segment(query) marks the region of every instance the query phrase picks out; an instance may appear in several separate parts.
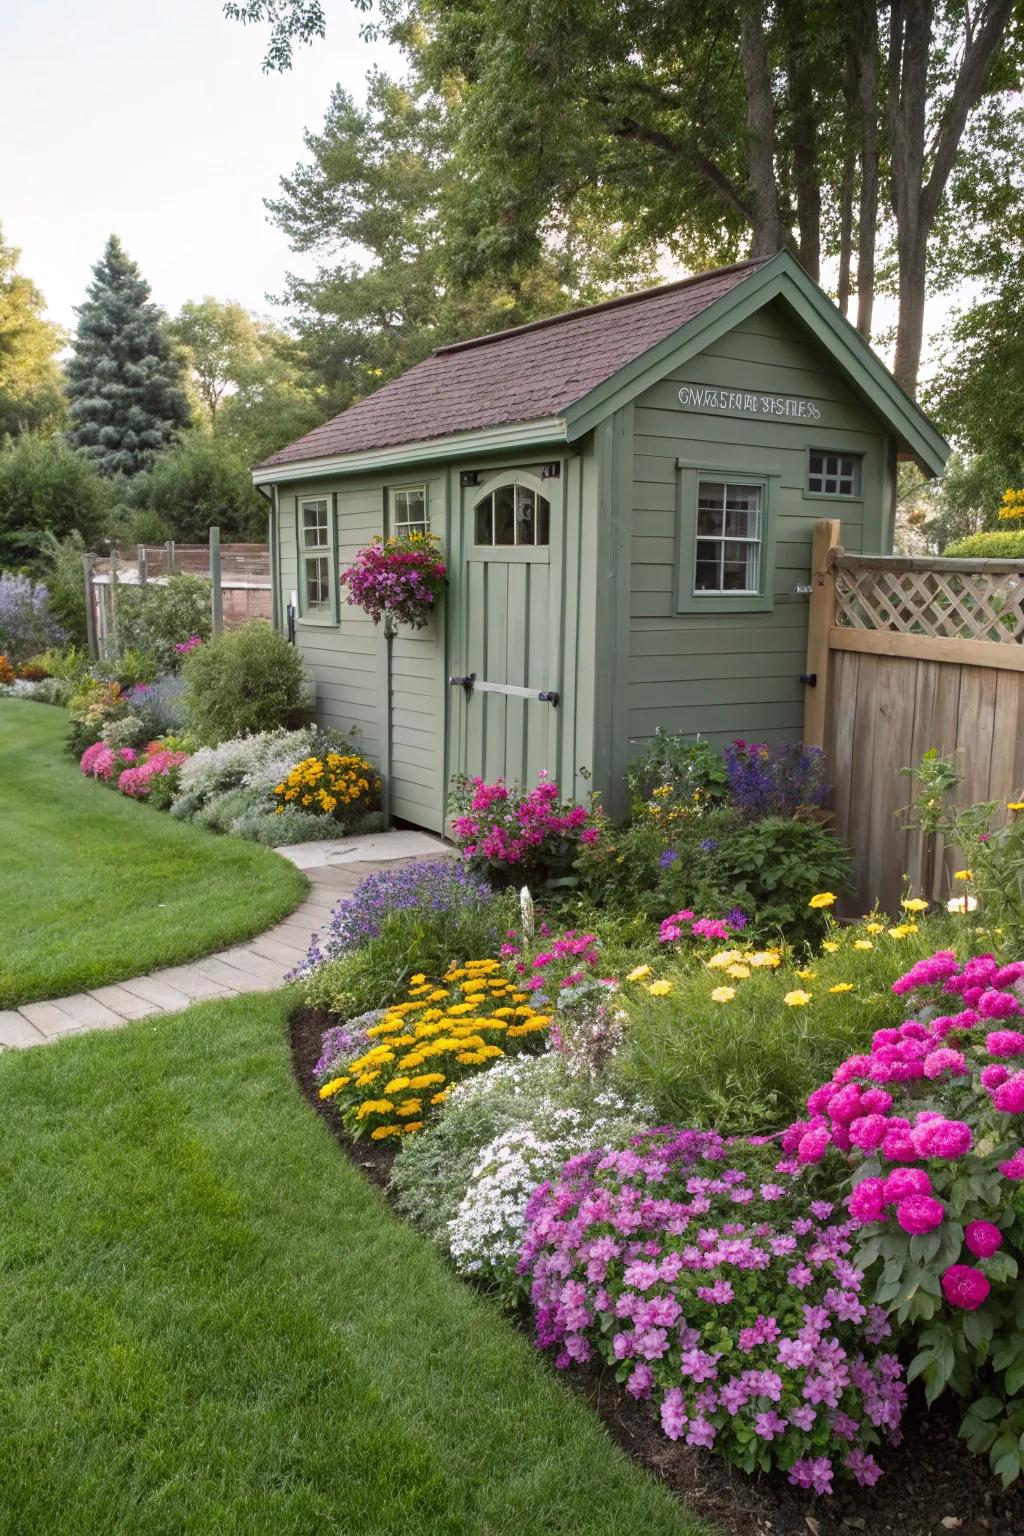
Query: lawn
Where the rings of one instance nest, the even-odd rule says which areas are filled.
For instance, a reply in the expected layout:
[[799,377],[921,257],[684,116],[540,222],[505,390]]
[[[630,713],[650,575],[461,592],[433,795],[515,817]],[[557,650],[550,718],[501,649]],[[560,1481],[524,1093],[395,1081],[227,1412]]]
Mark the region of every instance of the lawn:
[[2,699],[0,711],[0,1007],[72,993],[198,957],[261,932],[295,908],[307,890],[303,875],[271,851],[178,822],[84,777],[63,747],[69,718],[63,710],[27,701]]
[[488,1302],[462,1285],[351,1165],[293,1085],[285,1037],[289,992],[194,1007],[185,1013],[0,1058],[4,1128],[0,1156],[0,1532],[82,1536],[338,1532],[348,1536],[622,1536],[694,1536],[701,1527],[609,1441],[601,1425]]

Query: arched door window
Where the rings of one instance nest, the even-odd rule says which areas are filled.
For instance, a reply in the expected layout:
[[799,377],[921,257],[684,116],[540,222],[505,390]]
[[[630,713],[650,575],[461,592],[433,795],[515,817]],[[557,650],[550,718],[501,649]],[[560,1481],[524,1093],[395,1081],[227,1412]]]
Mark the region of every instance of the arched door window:
[[501,547],[532,547],[547,546],[550,541],[550,502],[531,486],[519,481],[511,481],[488,492],[475,506],[475,542],[478,546]]

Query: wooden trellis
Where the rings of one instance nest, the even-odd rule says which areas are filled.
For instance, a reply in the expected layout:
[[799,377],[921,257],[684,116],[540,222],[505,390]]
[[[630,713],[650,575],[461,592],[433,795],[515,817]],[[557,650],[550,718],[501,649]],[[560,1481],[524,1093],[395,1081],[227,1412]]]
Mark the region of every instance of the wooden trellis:
[[1019,645],[1024,635],[1024,563],[1007,561],[961,561],[853,556],[837,551],[833,558],[837,625],[845,628]]

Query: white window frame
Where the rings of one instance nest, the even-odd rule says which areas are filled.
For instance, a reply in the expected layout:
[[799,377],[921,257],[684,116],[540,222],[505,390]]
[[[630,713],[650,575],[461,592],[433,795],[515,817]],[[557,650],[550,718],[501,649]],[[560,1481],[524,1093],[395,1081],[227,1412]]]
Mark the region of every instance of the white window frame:
[[[406,537],[413,533],[427,534],[430,530],[430,518],[428,488],[424,483],[394,487],[390,492],[391,534],[397,537]],[[422,517],[415,519],[403,514],[403,510],[407,515],[409,499],[415,496],[421,497],[422,503]]]
[[[767,612],[774,608],[776,576],[776,509],[782,470],[778,466],[760,465],[742,469],[706,461],[677,459],[674,612],[678,614],[744,612]],[[760,528],[756,588],[713,590],[696,588],[696,571],[699,486],[703,483],[724,483],[728,486],[758,487],[760,491]],[[718,539],[710,535],[700,535],[703,540]],[[735,542],[725,537],[723,524],[723,542]]]
[[[481,549],[545,549],[550,547],[551,533],[552,506],[550,497],[537,489],[527,477],[513,477],[494,485],[473,504],[473,543]],[[529,491],[534,497],[535,514],[541,501],[547,509],[547,540],[540,541],[535,537],[539,530],[535,522],[533,541],[523,541],[519,540],[518,495],[520,489]],[[513,495],[513,544],[496,544],[495,539],[495,496],[500,492],[511,488]],[[486,501],[490,503],[490,540],[482,543],[476,537],[477,522],[480,510]]]
[[[760,596],[763,589],[765,500],[765,487],[762,481],[753,478],[749,482],[721,479],[709,475],[699,477],[697,487],[697,523],[694,536],[693,573],[692,594],[694,598],[712,598]],[[756,535],[731,535],[726,532],[727,503],[730,489],[756,492]],[[750,569],[750,556],[749,551],[753,550],[756,581],[753,586],[727,587],[724,582],[724,571],[726,560],[726,548],[729,544],[742,545],[747,553],[745,561],[748,573]],[[718,534],[702,533],[699,528],[702,489],[706,486],[722,486],[722,504],[720,509],[722,516],[722,532]],[[717,561],[720,583],[714,587],[697,587],[697,572],[701,546],[717,545]]]
[[[334,499],[330,494],[298,497],[296,501],[296,534],[298,565],[299,618],[305,622],[325,624],[337,622],[338,606],[336,589],[337,581],[337,547]],[[310,568],[314,561],[325,571],[326,601],[312,604],[309,597]],[[306,510],[314,507],[318,509],[318,520],[314,528],[307,528]],[[319,510],[323,509],[323,522],[319,517]]]

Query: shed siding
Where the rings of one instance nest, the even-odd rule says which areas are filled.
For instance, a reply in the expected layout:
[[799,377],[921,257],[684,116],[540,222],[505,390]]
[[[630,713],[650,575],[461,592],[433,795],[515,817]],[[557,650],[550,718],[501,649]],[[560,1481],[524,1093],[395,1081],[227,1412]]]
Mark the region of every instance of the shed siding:
[[[793,590],[808,581],[813,522],[824,515],[841,518],[845,547],[878,551],[884,547],[892,490],[889,438],[880,423],[837,375],[833,364],[777,306],[769,305],[643,393],[633,408],[628,652],[619,661],[616,692],[625,702],[627,753],[635,756],[659,725],[668,731],[703,735],[718,747],[739,735],[778,740],[800,737],[803,714],[807,599]],[[675,576],[678,458],[698,466],[756,473],[776,472],[773,608],[768,612],[676,613]],[[820,422],[749,417],[682,408],[677,393],[683,382],[815,399],[822,406]],[[808,447],[843,448],[864,454],[861,501],[810,498],[805,494]]]
[[[402,630],[393,643],[391,691],[392,703],[390,742],[388,736],[386,643],[382,632],[365,613],[341,600],[339,623],[297,621],[297,636],[316,695],[317,718],[322,724],[358,733],[357,746],[386,774],[390,749],[391,814],[440,831],[443,817],[444,757],[444,623],[435,619],[421,632]],[[281,580],[284,603],[298,584],[296,525],[298,500],[321,495],[335,495],[339,570],[352,563],[359,548],[384,532],[386,486],[390,483],[427,483],[431,526],[443,538],[446,533],[446,508],[443,479],[435,472],[429,477],[402,472],[401,477],[376,477],[284,487],[279,499]]]

